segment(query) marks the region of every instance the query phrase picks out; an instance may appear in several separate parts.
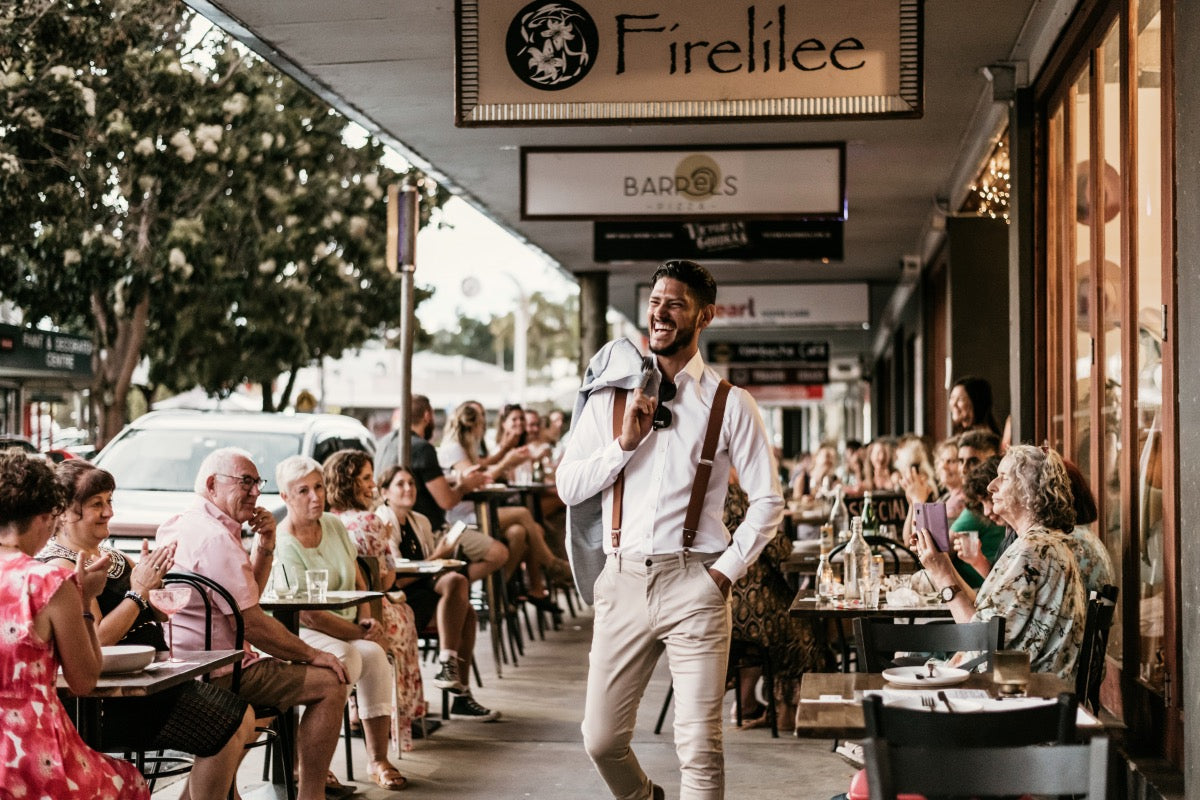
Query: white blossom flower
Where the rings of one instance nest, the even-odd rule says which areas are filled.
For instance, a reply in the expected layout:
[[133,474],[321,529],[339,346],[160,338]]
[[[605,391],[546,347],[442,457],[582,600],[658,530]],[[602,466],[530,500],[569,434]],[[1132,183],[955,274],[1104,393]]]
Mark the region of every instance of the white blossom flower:
[[263,150],[270,149],[274,141],[274,137],[270,133],[264,132],[259,136]]
[[82,254],[77,249],[69,248],[63,252],[63,263],[64,267],[70,267],[78,264],[82,262]]
[[258,270],[261,274],[268,275],[274,273],[276,269],[276,261],[273,259],[268,259],[258,264]]
[[186,256],[181,249],[176,247],[171,249],[168,256],[168,264],[174,269],[184,266],[187,262]]
[[295,151],[296,155],[301,156],[305,156],[311,153],[312,148],[307,142],[302,141],[296,146]]
[[327,214],[323,222],[324,227],[332,227],[341,223],[344,217],[339,211],[335,210]]
[[349,234],[354,238],[362,238],[367,233],[368,227],[368,221],[363,217],[355,215],[350,218],[348,225]]
[[318,243],[313,249],[313,255],[315,260],[320,260],[326,257],[329,253],[329,246],[325,243]]
[[300,223],[300,219],[298,215],[290,214],[285,216],[285,226],[290,229],[296,228]]
[[150,175],[143,175],[138,178],[137,184],[139,188],[143,193],[147,193],[151,191],[155,184],[155,178]]
[[48,76],[60,80],[69,80],[74,78],[75,72],[72,68],[64,65],[56,65],[47,71]]
[[235,152],[235,160],[239,163],[245,162],[249,156],[249,149],[244,145],[239,145]]
[[96,92],[89,87],[81,87],[80,89],[83,100],[85,113],[90,117],[95,116]]
[[16,156],[10,153],[4,153],[0,152],[0,171],[12,175],[14,175],[21,171],[20,163]]
[[374,173],[369,173],[362,177],[362,182],[364,186],[368,191],[375,192],[379,187],[378,176]]
[[214,154],[218,152],[218,144],[221,140],[223,133],[223,127],[219,125],[202,124],[197,127],[195,137],[201,148],[205,153]]
[[262,191],[265,198],[272,203],[277,204],[282,202],[283,196],[276,187],[267,187]]
[[222,106],[223,111],[230,117],[235,117],[243,113],[247,110],[249,103],[248,97],[244,93],[238,92],[225,100]]
[[182,67],[176,62],[171,62],[166,69],[167,73],[171,75],[178,75],[182,74]]
[[149,157],[155,153],[155,142],[149,137],[144,137],[135,144],[133,149],[135,154],[144,157]]
[[170,140],[171,145],[175,147],[177,156],[186,163],[191,163],[194,159],[196,155],[196,150],[186,130],[181,129],[174,134]]
[[0,74],[0,88],[12,88],[21,84],[24,80],[23,76],[17,72],[13,71]]
[[275,135],[275,145],[279,148],[283,148],[286,144],[286,139],[282,133],[280,133]]

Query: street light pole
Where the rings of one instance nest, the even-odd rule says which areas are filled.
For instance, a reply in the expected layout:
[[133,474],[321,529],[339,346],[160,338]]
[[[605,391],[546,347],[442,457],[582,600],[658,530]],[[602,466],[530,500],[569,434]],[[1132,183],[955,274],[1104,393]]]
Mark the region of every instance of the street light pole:
[[400,292],[401,315],[400,320],[401,382],[398,421],[397,455],[399,464],[409,467],[411,452],[410,446],[412,382],[411,374],[415,319],[414,281],[416,240],[419,223],[419,200],[416,186],[409,181],[401,187],[390,186],[388,193],[388,267],[394,271],[399,270],[401,279]]

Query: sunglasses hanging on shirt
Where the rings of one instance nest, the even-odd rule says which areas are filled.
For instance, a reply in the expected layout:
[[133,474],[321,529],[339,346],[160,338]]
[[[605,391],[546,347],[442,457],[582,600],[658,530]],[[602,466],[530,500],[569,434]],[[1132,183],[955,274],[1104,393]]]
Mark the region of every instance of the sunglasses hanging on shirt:
[[668,429],[673,420],[672,411],[664,404],[675,399],[677,391],[676,385],[664,377],[659,388],[658,401],[652,424],[653,429],[658,430]]

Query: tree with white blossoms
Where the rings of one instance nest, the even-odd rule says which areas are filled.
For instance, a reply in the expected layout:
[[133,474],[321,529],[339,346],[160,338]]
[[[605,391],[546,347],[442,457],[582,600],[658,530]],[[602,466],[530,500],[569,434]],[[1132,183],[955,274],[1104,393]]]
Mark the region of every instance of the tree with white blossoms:
[[[346,120],[215,30],[194,42],[187,41],[194,15],[175,0],[27,0],[0,3],[0,290],[35,320],[48,318],[67,330],[93,333],[97,346],[92,397],[102,444],[123,425],[133,369],[145,354],[151,356],[153,380],[177,389],[199,383],[214,393],[247,379],[264,383],[264,408],[272,407],[269,388],[278,374],[358,343],[398,315],[394,279],[384,266],[384,186],[402,178],[379,164],[381,149],[374,141],[353,149],[341,140]],[[424,181],[423,217],[445,197],[437,187]]]

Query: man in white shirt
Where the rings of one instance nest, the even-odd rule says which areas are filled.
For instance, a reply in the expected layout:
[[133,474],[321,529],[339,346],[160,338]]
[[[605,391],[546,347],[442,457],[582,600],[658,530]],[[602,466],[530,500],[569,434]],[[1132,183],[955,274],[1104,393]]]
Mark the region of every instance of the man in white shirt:
[[[613,415],[623,389],[603,388],[591,394],[578,420],[557,473],[557,488],[564,502],[572,506],[601,493],[606,563],[594,587],[596,610],[583,729],[585,748],[615,798],[622,800],[659,800],[665,793],[645,775],[630,747],[639,702],[659,656],[666,651],[676,696],[675,739],[681,766],[681,799],[690,800],[724,797],[721,709],[731,628],[729,591],[779,528],[784,504],[770,445],[755,402],[747,393],[734,387],[729,393],[693,540],[685,545],[685,519],[720,378],[699,356],[698,336],[715,316],[716,284],[706,269],[690,261],[670,261],[654,272],[648,309],[649,347],[663,382],[657,398],[636,388],[625,395],[619,435],[614,437]],[[730,538],[721,515],[731,466],[750,500],[745,520]],[[613,525],[614,496],[621,494],[619,525]]]

